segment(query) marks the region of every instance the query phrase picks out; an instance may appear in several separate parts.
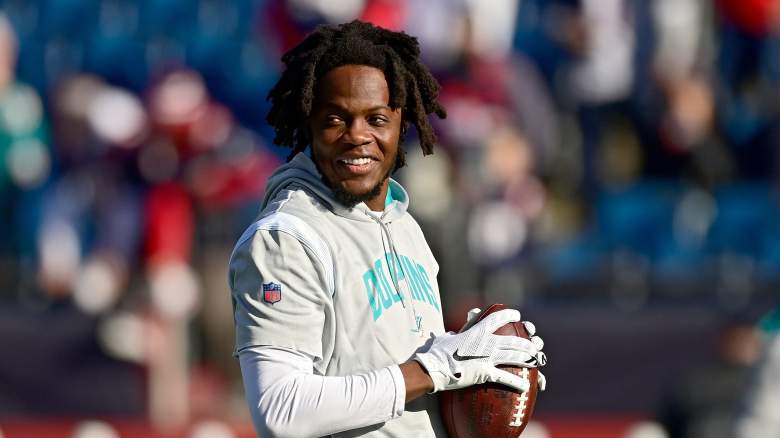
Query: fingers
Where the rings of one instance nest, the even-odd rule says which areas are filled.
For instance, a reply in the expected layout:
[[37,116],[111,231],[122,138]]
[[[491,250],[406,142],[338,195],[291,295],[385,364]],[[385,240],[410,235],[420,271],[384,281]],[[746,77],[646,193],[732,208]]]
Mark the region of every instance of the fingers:
[[528,368],[533,368],[538,366],[538,353],[535,354],[524,351],[507,350],[503,350],[491,357],[492,361],[494,365],[505,365]]
[[520,312],[513,309],[504,309],[486,316],[485,318],[475,325],[475,327],[480,326],[489,333],[493,333],[499,328],[508,323],[520,321]]
[[541,352],[537,352],[536,358],[537,366],[540,367],[545,366],[547,363],[547,359],[545,353]]
[[472,308],[472,309],[468,311],[466,319],[467,324],[475,320],[481,312],[481,308]]
[[466,321],[460,331],[464,331],[473,326],[479,316],[481,312],[481,308],[474,308],[469,310],[466,317]]
[[536,332],[536,327],[532,322],[528,321],[524,321],[522,322],[527,332],[529,337],[536,346],[540,350],[544,347],[544,343],[541,337],[537,336],[534,336]]
[[529,337],[533,337],[536,332],[536,328],[534,324],[532,322],[528,321],[523,321],[522,324],[524,325],[525,329],[527,332]]
[[508,350],[515,350],[524,351],[534,355],[540,350],[532,340],[514,336],[508,336],[494,335],[496,340],[495,344],[499,349]]
[[544,346],[544,342],[540,337],[536,336],[529,339],[514,336],[494,335],[495,339],[495,345],[502,349],[518,349],[536,352],[542,350]]
[[524,326],[529,337],[534,344],[538,350],[542,350],[544,346],[544,342],[540,336],[534,336],[536,332],[536,327],[532,322],[528,321],[523,321],[522,323]]
[[545,391],[546,387],[546,378],[543,373],[539,370],[537,380],[538,386],[540,391]]
[[501,370],[493,367],[488,373],[488,380],[490,381],[504,385],[524,393],[530,389],[530,381],[527,379],[513,374],[507,371]]
[[494,364],[510,365],[531,368],[546,366],[547,360],[545,353],[531,350],[532,351],[516,350],[501,350],[491,357]]

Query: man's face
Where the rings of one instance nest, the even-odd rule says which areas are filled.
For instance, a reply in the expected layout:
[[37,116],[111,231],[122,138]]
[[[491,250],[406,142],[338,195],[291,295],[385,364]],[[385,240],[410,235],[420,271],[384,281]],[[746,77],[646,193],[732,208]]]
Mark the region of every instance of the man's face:
[[309,125],[312,136],[312,156],[320,171],[340,202],[350,207],[363,201],[374,211],[383,211],[389,176],[396,163],[401,126],[401,109],[392,110],[389,106],[389,90],[383,72],[377,68],[360,65],[344,65],[331,70],[319,80]]

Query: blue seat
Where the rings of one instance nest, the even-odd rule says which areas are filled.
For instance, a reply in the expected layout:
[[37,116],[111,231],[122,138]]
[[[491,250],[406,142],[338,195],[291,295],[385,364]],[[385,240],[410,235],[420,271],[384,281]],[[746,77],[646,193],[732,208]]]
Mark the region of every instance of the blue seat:
[[575,282],[579,279],[588,277],[600,270],[606,260],[608,252],[606,243],[599,234],[591,230],[584,232],[569,241],[542,250],[537,258],[552,283]]
[[772,280],[776,282],[780,281],[780,228],[780,224],[776,224],[775,229],[770,229],[762,240],[762,246],[758,261],[758,266],[759,274],[764,277]]
[[604,191],[598,196],[596,204],[596,221],[598,229],[611,251],[626,250],[653,260],[659,253],[659,243],[672,224],[674,207],[678,196],[679,184],[665,180],[647,180],[638,182],[629,187],[618,190]]
[[278,65],[275,59],[263,45],[255,41],[251,40],[228,45],[220,65],[220,81],[208,81],[210,89],[216,98],[232,107],[236,115],[245,125],[257,128],[268,129],[265,118],[269,109],[269,104],[266,100],[266,96],[278,76]]
[[109,36],[95,34],[86,46],[84,66],[85,70],[99,75],[114,84],[140,92],[144,89],[148,79],[148,73],[144,43],[126,35],[113,35]]
[[708,236],[708,249],[714,253],[733,253],[750,256],[757,259],[765,252],[764,243],[765,238],[777,224],[780,208],[776,194],[768,182],[740,183],[722,187],[716,191],[717,215]]
[[250,38],[255,23],[256,15],[263,2],[254,0],[200,0],[192,2],[192,7],[197,10],[194,15],[195,22],[192,31],[208,36],[239,39]]
[[39,0],[39,15],[38,34],[44,38],[51,38],[60,37],[83,40],[89,36],[94,30],[98,11],[99,0]]
[[199,71],[206,77],[222,77],[226,69],[225,64],[232,62],[231,57],[239,54],[236,46],[240,44],[240,42],[214,35],[206,35],[195,32],[188,40],[186,44],[186,52],[185,56],[187,64],[194,69]]
[[34,38],[40,24],[39,21],[40,10],[38,2],[25,0],[5,0],[0,3],[0,7],[10,20],[19,39],[23,40],[27,38]]
[[165,35],[183,42],[194,29],[194,19],[197,9],[192,1],[188,0],[140,0],[139,15],[139,34],[146,38],[162,35]]
[[680,241],[672,229],[671,232],[663,234],[660,238],[656,254],[653,261],[653,271],[656,278],[662,280],[695,278],[701,275],[701,272],[709,268],[710,259],[704,250],[703,245],[688,245]]
[[659,230],[655,256],[653,262],[653,267],[656,278],[662,281],[667,281],[671,279],[686,279],[695,280],[698,275],[709,268],[709,257],[706,250],[706,237],[715,213],[715,202],[713,197],[710,193],[694,187],[688,187],[679,196],[674,206],[670,206],[670,216]]
[[18,79],[35,87],[40,93],[45,98],[48,87],[48,80],[44,66],[45,64],[45,48],[44,43],[38,39],[29,38],[20,41],[18,56],[16,67],[16,72]]

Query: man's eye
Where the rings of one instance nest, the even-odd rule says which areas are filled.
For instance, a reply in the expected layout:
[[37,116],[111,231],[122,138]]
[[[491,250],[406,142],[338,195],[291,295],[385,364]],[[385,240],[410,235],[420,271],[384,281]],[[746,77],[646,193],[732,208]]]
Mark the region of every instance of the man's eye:
[[385,117],[381,116],[376,116],[369,118],[369,122],[373,125],[378,126],[383,126],[388,123],[388,121]]
[[328,125],[336,125],[341,123],[342,121],[340,117],[336,116],[327,116],[325,119],[325,123]]

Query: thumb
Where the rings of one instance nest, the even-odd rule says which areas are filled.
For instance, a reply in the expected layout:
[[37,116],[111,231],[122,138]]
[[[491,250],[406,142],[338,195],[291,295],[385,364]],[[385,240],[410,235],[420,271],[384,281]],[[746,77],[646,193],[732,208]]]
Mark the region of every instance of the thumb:
[[537,380],[539,389],[541,391],[545,391],[546,387],[546,377],[541,373],[543,372],[539,371]]

